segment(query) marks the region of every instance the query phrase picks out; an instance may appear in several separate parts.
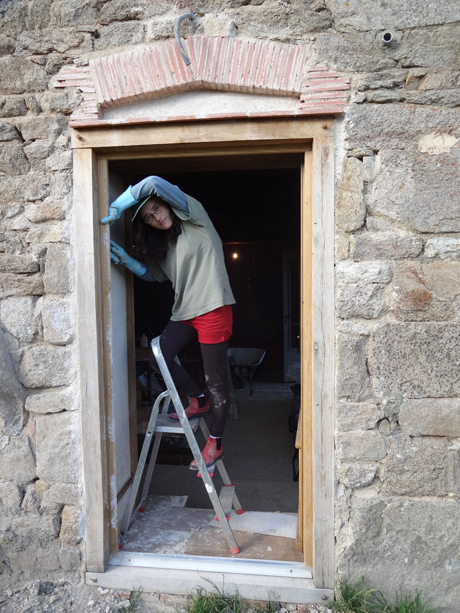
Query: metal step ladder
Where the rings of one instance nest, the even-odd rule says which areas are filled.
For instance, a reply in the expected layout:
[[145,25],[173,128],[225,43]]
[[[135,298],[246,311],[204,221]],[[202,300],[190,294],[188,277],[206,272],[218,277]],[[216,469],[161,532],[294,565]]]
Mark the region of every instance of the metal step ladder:
[[[240,553],[228,520],[233,506],[237,514],[242,514],[243,510],[235,493],[235,486],[231,481],[221,459],[207,469],[193,431],[200,427],[206,440],[210,434],[204,418],[197,418],[189,421],[186,416],[185,411],[161,351],[160,346],[160,336],[151,341],[152,350],[167,388],[167,390],[159,395],[154,403],[133,483],[127,507],[122,519],[119,540],[119,549],[123,548],[124,538],[138,511],[142,511],[144,503],[148,494],[163,433],[185,434],[187,440],[198,467],[198,476],[202,479],[216,514],[216,519],[223,530],[232,554]],[[148,454],[153,438],[154,443],[150,459],[147,468],[140,502],[133,512]],[[221,493],[219,498],[211,479],[216,466],[223,481]],[[167,411],[171,400],[179,418],[179,423],[171,422],[168,418]]]

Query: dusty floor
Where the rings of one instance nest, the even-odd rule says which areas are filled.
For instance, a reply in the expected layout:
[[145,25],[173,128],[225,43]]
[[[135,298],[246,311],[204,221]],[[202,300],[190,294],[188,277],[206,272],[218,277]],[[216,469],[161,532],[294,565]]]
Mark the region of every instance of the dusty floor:
[[[0,613],[107,613],[133,611],[140,613],[181,613],[186,611],[187,603],[186,597],[152,593],[142,595],[139,604],[130,603],[133,595],[129,592],[117,592],[91,586],[81,583],[65,581],[59,582],[39,581],[37,580],[0,593]],[[276,608],[281,613],[333,613],[326,605],[288,604],[274,603]],[[248,611],[256,609],[248,604]]]
[[[224,438],[224,463],[232,482],[236,484],[236,493],[245,512],[240,518],[235,517],[235,537],[240,548],[238,557],[301,562],[302,555],[295,547],[295,524],[288,534],[272,530],[265,533],[236,524],[238,519],[248,519],[251,512],[293,519],[298,506],[298,485],[293,479],[292,459],[294,452],[294,436],[288,429],[288,418],[292,411],[293,397],[289,384],[262,381],[254,383],[254,393],[251,397],[247,390],[235,390],[239,419],[228,421]],[[139,552],[201,555],[230,556],[227,544],[221,532],[213,521],[214,513],[202,481],[188,467],[190,457],[178,455],[180,465],[158,463],[155,468],[148,501],[144,504],[145,512],[139,513],[126,538],[124,549]],[[216,470],[214,482],[218,493],[222,482]],[[198,430],[197,439],[200,444],[202,435]]]

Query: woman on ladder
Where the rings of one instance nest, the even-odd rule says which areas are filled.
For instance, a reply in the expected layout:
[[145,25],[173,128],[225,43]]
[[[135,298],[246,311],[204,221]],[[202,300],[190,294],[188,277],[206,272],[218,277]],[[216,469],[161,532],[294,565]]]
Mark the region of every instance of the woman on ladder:
[[[161,335],[160,347],[176,387],[192,400],[185,411],[188,419],[212,415],[210,436],[202,453],[206,465],[210,466],[223,457],[222,437],[229,409],[229,392],[227,380],[227,344],[232,332],[232,305],[235,301],[229,284],[221,240],[202,205],[195,199],[185,194],[177,187],[157,176],[150,176],[128,189],[109,206],[109,215],[101,220],[104,225],[120,218],[123,211],[130,207],[135,207],[133,217],[135,246],[141,262],[131,257],[119,246],[111,240],[111,257],[115,264],[121,263],[143,280],[151,282],[170,280],[174,289],[175,297],[171,318]],[[174,360],[175,356],[197,335],[200,344],[207,388],[207,393],[196,384],[185,369]],[[168,416],[173,421],[178,421],[178,415],[174,413]],[[190,468],[197,470],[196,462],[192,461]]]

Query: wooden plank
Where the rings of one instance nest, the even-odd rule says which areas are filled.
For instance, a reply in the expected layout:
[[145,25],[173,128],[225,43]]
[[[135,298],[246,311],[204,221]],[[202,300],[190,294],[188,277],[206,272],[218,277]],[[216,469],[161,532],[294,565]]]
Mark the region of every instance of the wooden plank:
[[312,333],[312,221],[312,151],[306,151],[302,168],[301,213],[301,358],[301,435],[302,445],[300,454],[301,460],[301,474],[300,472],[302,503],[302,516],[303,520],[301,536],[305,564],[309,566],[313,565],[313,506],[312,443],[312,349],[313,342]]
[[216,571],[193,570],[153,568],[134,566],[121,566],[109,565],[108,570],[105,574],[87,573],[86,580],[87,584],[118,590],[130,590],[142,588],[144,592],[157,592],[169,594],[180,594],[187,595],[200,588],[209,591],[213,591],[213,584],[223,595],[234,596],[236,592],[240,597],[252,600],[277,601],[293,603],[323,603],[328,600],[332,600],[334,596],[333,590],[317,589],[312,580],[307,578],[269,576],[234,573],[229,573],[219,569],[219,559],[216,559]]
[[314,539],[313,562],[315,587],[334,587],[334,374],[334,143],[332,138],[315,139],[313,146],[313,175],[312,192],[313,214],[313,387],[313,465],[314,515]]
[[87,571],[104,572],[108,560],[109,550],[108,544],[109,508],[105,414],[104,366],[102,357],[103,335],[100,317],[101,299],[101,287],[99,274],[100,262],[99,230],[96,155],[90,150],[74,151],[74,190],[73,194],[75,239],[74,247],[75,251],[77,318],[78,347],[79,353],[82,432],[82,443],[85,497],[85,533],[86,565]]
[[224,120],[208,122],[188,122],[168,124],[168,123],[151,125],[106,127],[94,128],[79,128],[72,133],[72,148],[98,148],[115,147],[122,148],[129,147],[199,143],[209,144],[228,143],[236,144],[240,143],[248,145],[253,142],[275,143],[281,141],[289,141],[293,143],[310,139],[323,137],[325,129],[333,127],[333,119],[313,119],[300,117],[296,118]]
[[[134,298],[134,281],[133,274],[127,271],[126,278],[126,301],[127,323],[127,344],[128,354],[127,358],[128,366],[128,382],[129,388],[128,392],[129,398],[129,431],[131,462],[131,474],[134,475],[136,471],[138,460],[137,427],[136,375],[135,350],[135,321]],[[128,219],[129,213],[125,214],[125,227],[126,245],[132,245],[133,238],[132,225],[131,220]]]
[[234,146],[230,144],[216,146],[198,145],[173,145],[133,147],[128,147],[121,150],[106,148],[101,148],[98,152],[101,156],[109,160],[144,159],[155,159],[162,158],[166,159],[206,157],[211,158],[222,156],[228,157],[237,156],[280,154],[303,154],[310,146],[310,141],[306,142],[294,143],[263,144],[253,143],[247,146],[241,145]]
[[[110,269],[110,231],[109,226],[100,224],[100,219],[107,215],[109,186],[108,165],[107,160],[98,160],[98,190],[99,196],[97,218],[96,222],[99,228],[100,238],[100,268],[95,273],[99,275],[101,288],[101,308],[103,335],[104,374],[106,426],[108,432],[115,432],[115,427],[113,409],[113,377],[112,352],[111,310],[110,301],[111,278]],[[116,499],[118,499],[117,482],[116,478],[115,441],[113,436],[107,436],[107,465],[111,504],[111,513],[109,531],[110,552],[115,554],[118,550],[117,509]]]

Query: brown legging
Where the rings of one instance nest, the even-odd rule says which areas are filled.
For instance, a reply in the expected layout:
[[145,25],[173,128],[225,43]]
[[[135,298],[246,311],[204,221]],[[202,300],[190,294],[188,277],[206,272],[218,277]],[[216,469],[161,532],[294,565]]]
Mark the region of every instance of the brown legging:
[[[229,409],[229,393],[227,379],[227,351],[228,341],[215,344],[200,343],[201,352],[203,361],[206,384],[208,390],[212,413],[212,420],[210,430],[210,434],[215,437],[222,437]],[[204,392],[193,380],[187,371],[173,359],[176,355],[197,336],[197,331],[191,326],[177,321],[169,321],[162,334],[160,340],[161,350],[176,387],[187,396],[196,398]],[[152,366],[157,368],[154,357]]]

